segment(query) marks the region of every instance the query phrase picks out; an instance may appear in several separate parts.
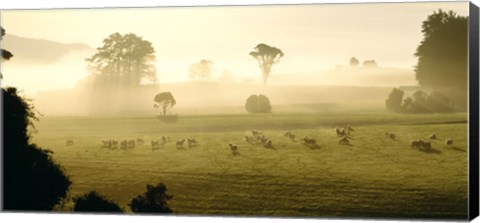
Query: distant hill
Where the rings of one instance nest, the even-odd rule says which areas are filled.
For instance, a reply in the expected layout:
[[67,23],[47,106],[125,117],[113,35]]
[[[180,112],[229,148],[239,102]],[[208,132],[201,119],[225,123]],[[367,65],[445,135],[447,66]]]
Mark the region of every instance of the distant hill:
[[2,40],[2,48],[7,49],[14,54],[14,61],[18,63],[46,64],[55,63],[63,57],[73,53],[83,55],[87,57],[93,53],[95,49],[83,43],[76,43],[66,44],[48,40],[22,37],[10,34],[6,34]]

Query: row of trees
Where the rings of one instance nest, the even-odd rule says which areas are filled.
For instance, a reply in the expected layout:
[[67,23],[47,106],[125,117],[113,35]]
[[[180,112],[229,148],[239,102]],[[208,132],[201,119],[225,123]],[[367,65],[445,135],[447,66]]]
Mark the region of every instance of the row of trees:
[[[375,60],[365,60],[362,65],[363,67],[370,68],[378,67],[378,66]],[[360,63],[358,59],[354,57],[352,57],[349,62],[350,67],[354,68],[358,67]]]
[[454,111],[453,104],[450,99],[440,92],[434,91],[429,94],[419,90],[413,93],[412,96],[406,97],[404,99],[405,92],[399,89],[394,88],[386,101],[386,106],[387,110],[394,112],[401,113],[441,113],[450,112]]
[[[132,33],[123,35],[119,33],[115,33],[103,40],[103,46],[99,47],[94,55],[86,59],[91,76],[90,79],[94,87],[110,88],[127,87],[134,87],[139,86],[142,80],[146,79],[152,82],[157,82],[156,70],[154,65],[155,57],[155,51],[151,43]],[[280,58],[284,56],[283,52],[279,49],[260,42],[249,54],[257,61],[261,70],[263,79],[263,84],[266,85],[268,77],[274,64],[279,62]],[[204,80],[209,78],[211,74],[213,62],[207,59],[203,59],[198,62],[191,65],[188,70],[189,77],[193,80]]]

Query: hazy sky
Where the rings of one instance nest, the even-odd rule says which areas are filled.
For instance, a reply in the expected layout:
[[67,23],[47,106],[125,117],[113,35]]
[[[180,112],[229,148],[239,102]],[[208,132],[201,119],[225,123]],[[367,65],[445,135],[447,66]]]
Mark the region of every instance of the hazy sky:
[[[338,64],[347,64],[350,57],[354,56],[361,60],[375,59],[380,66],[390,67],[413,68],[417,59],[412,55],[422,38],[421,23],[430,14],[437,9],[452,10],[462,15],[468,15],[468,2],[452,2],[434,3],[421,3],[334,4],[279,6],[252,6],[159,8],[64,10],[25,10],[1,12],[1,23],[8,33],[25,37],[45,39],[66,43],[83,42],[95,48],[101,46],[102,40],[114,32],[127,33],[134,33],[153,43],[155,49],[159,81],[177,81],[188,80],[187,70],[189,65],[203,58],[213,60],[216,73],[229,69],[235,76],[260,74],[256,63],[248,54],[257,43],[265,43],[282,49],[285,54],[280,63],[273,67],[272,74],[314,73],[319,71],[332,69]],[[77,67],[70,77],[64,77],[65,82],[59,81],[56,85],[71,86],[87,72]],[[9,81],[12,85],[18,82],[27,81],[28,76]],[[83,58],[78,58],[75,64],[82,66]],[[9,66],[6,62],[1,66]]]

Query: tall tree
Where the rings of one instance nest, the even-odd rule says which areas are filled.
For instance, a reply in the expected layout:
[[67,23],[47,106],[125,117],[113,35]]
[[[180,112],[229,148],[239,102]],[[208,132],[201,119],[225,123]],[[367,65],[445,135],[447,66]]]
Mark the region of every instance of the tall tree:
[[467,84],[468,26],[468,17],[460,16],[452,11],[447,12],[439,10],[427,17],[422,26],[423,39],[417,48],[414,55],[419,59],[415,67],[416,78],[421,86],[430,87],[451,97],[457,105],[457,109],[466,110],[467,100]]
[[192,64],[189,68],[189,77],[193,80],[200,79],[202,80],[210,78],[213,62],[209,60],[203,59],[202,60],[196,63]]
[[254,49],[254,50],[249,53],[249,55],[256,59],[260,68],[262,72],[263,81],[263,85],[266,85],[269,74],[270,74],[272,65],[279,62],[280,58],[284,56],[284,53],[279,49],[275,47],[272,47],[266,44],[262,43],[259,43]]
[[154,105],[155,108],[161,108],[162,114],[162,115],[166,115],[167,110],[172,108],[176,103],[176,102],[173,96],[170,92],[164,92],[157,94],[154,98],[154,102],[157,102]]
[[91,71],[96,77],[96,85],[107,86],[138,86],[144,77],[153,82],[156,82],[156,70],[153,63],[155,58],[154,51],[151,42],[144,40],[132,33],[122,35],[119,33],[115,33],[104,39],[102,47],[97,48],[97,52],[91,57],[86,59],[89,65]]

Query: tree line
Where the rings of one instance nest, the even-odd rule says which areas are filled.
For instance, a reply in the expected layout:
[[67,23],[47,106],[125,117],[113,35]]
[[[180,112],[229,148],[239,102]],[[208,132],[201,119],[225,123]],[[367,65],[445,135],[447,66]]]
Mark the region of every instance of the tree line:
[[410,97],[403,99],[404,92],[398,89],[393,89],[386,101],[386,105],[387,109],[394,112],[417,113],[425,113],[463,111],[467,111],[468,87],[468,65],[467,61],[468,51],[468,17],[459,15],[452,11],[447,12],[440,9],[429,16],[422,24],[423,41],[421,41],[414,54],[418,59],[415,68],[415,77],[421,87],[433,90],[428,94],[422,91],[417,91]]

